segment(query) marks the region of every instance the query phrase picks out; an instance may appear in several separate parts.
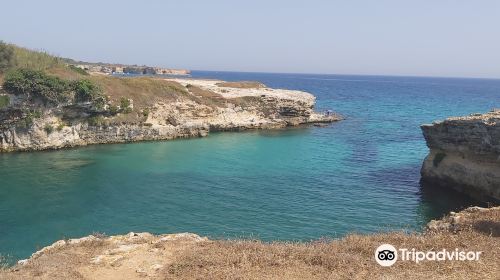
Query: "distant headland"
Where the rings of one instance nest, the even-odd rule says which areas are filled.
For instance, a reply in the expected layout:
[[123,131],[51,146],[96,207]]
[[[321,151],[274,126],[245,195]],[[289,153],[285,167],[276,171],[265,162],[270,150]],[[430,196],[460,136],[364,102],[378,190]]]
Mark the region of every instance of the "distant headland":
[[84,70],[90,73],[97,74],[124,74],[147,75],[179,75],[181,76],[190,75],[191,71],[186,69],[176,69],[166,68],[147,66],[129,65],[119,64],[97,63],[74,62],[70,62],[68,65]]
[[[300,91],[269,88],[258,82],[233,82],[193,79],[172,79],[161,75],[188,75],[189,71],[152,67],[86,63],[76,63],[72,60],[57,57],[8,44],[0,44],[0,51],[4,53],[0,77],[0,152],[42,150],[105,143],[116,143],[206,136],[210,131],[235,131],[249,129],[270,129],[309,123],[326,123],[341,120],[340,116],[332,112],[318,113],[314,111],[315,98],[312,94]],[[143,74],[125,78],[114,74]]]

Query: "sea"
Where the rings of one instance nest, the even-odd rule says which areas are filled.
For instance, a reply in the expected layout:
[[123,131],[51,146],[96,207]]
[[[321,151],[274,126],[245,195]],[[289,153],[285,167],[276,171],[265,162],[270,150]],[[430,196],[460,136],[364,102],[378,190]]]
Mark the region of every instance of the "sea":
[[445,213],[480,203],[453,191],[421,183],[420,169],[428,150],[419,126],[449,117],[488,111],[500,105],[500,80],[449,78],[219,72],[194,71],[191,76],[198,78],[259,81],[270,87],[308,91],[317,97],[316,111],[332,110],[344,116],[345,120],[324,127],[304,126],[284,129],[213,133],[204,138],[125,144],[98,145],[54,151],[0,154],[0,254],[13,261],[27,257],[36,250],[62,239],[80,237],[95,233],[111,235],[133,232],[171,233],[190,232],[215,239],[254,238],[265,240],[308,241],[324,238],[340,238],[350,233],[375,233],[387,231],[419,232],[430,220],[442,217]]

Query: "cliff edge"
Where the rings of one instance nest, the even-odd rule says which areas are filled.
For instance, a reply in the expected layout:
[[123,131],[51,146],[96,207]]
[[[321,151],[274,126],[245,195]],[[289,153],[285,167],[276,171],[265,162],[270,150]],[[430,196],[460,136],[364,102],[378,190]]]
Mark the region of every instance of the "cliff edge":
[[[407,233],[401,232],[366,235],[350,235],[338,240],[325,239],[309,242],[277,242],[267,243],[255,240],[213,240],[190,233],[158,235],[147,233],[130,233],[126,235],[108,236],[97,234],[78,239],[61,240],[35,253],[27,260],[22,260],[16,265],[2,270],[0,265],[0,279],[159,279],[403,279],[496,279],[498,275],[498,261],[500,257],[500,207],[494,208],[472,207],[458,213],[452,213],[440,220],[430,222],[424,233]],[[391,267],[382,267],[375,261],[374,250],[383,243],[389,243],[396,247],[428,251],[437,251],[445,249],[451,252],[458,250],[481,252],[480,258],[476,261],[462,261],[456,260],[436,261],[426,260],[419,263],[399,260]]]
[[339,121],[341,117],[333,113],[320,114],[314,111],[315,97],[307,92],[270,88],[258,82],[229,82],[213,80],[187,79],[167,79],[157,76],[143,76],[133,77],[96,74],[66,62],[71,60],[1,42],[0,50],[4,55],[0,70],[0,152],[43,150],[106,143],[115,143],[205,136],[211,131],[278,128],[308,123]]
[[421,128],[430,151],[423,164],[421,171],[422,179],[429,182],[451,188],[469,195],[482,201],[498,203],[500,199],[500,111],[496,110],[485,114],[474,114],[464,117],[455,117],[431,124],[422,125]]
[[318,113],[314,111],[315,98],[312,94],[300,91],[270,88],[255,82],[228,82],[213,80],[140,78],[103,77],[90,77],[95,84],[102,88],[102,101],[99,107],[85,100],[79,100],[72,91],[68,91],[66,99],[56,104],[45,102],[30,92],[16,94],[0,90],[0,97],[8,101],[0,110],[0,152],[43,150],[106,143],[116,143],[206,136],[210,131],[236,131],[250,129],[264,129],[279,128],[309,123],[338,121],[342,117],[333,113]]

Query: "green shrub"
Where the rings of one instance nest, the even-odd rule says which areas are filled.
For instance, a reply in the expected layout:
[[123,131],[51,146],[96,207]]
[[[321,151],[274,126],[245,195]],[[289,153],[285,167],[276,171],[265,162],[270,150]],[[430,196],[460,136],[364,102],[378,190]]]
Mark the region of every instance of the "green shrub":
[[25,116],[25,117],[18,122],[18,126],[23,128],[27,128],[31,126],[33,124],[34,120],[41,117],[42,116],[42,112],[38,110],[32,110],[34,111],[28,110],[24,112]]
[[120,102],[120,107],[123,113],[127,114],[132,112],[132,108],[130,108],[131,103],[129,99],[124,97],[121,97]]
[[57,105],[71,101],[74,92],[76,102],[91,102],[97,109],[102,109],[106,103],[106,99],[100,87],[90,80],[84,79],[70,82],[47,74],[42,71],[21,68],[7,72],[4,82],[4,89],[10,93],[18,95],[25,95],[29,97],[38,98],[42,100],[45,104]]
[[75,100],[78,102],[92,102],[96,108],[101,109],[103,108],[106,102],[106,98],[103,94],[102,89],[92,81],[85,79],[80,80],[72,82],[72,87],[75,92]]
[[1,41],[0,42],[0,73],[2,73],[15,66],[15,62],[14,49],[13,47]]
[[60,122],[62,123],[59,123],[56,129],[58,130],[56,131],[61,131],[66,125],[64,122]]
[[441,162],[446,156],[446,154],[442,152],[438,152],[435,156],[433,160],[433,163],[434,167],[438,167]]
[[34,111],[30,111],[30,115],[34,118],[40,118],[42,115],[42,111],[40,110],[32,110]]
[[148,117],[150,112],[149,108],[144,108],[142,112],[143,116],[147,118]]
[[57,77],[48,75],[41,71],[21,68],[9,71],[5,76],[4,85],[5,90],[13,94],[20,95],[26,95],[29,97],[40,98],[46,105],[47,103],[56,105],[61,103],[68,102],[71,97],[69,83]]
[[44,127],[44,131],[48,134],[50,134],[54,131],[54,127],[52,125],[48,124],[47,123]]
[[132,108],[128,107],[124,109],[123,112],[124,114],[128,114],[132,112],[133,111]]
[[120,101],[120,105],[121,109],[125,109],[129,107],[130,105],[130,100],[128,98],[122,97],[121,97]]
[[10,104],[10,100],[9,96],[3,95],[1,96],[0,97],[0,108],[2,108],[6,107]]
[[119,110],[119,107],[115,105],[110,105],[109,107],[109,111],[113,114],[117,114]]

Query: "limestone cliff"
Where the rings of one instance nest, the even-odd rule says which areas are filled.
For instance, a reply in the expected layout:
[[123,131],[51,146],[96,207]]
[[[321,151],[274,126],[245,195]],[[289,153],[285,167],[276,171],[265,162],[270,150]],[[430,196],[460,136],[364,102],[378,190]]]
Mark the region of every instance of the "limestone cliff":
[[474,114],[470,116],[450,118],[428,125],[422,125],[422,130],[430,151],[421,169],[422,179],[460,191],[487,202],[500,202],[500,111],[493,111],[485,114]]
[[[94,144],[168,139],[205,136],[211,131],[219,131],[283,127],[307,123],[336,121],[342,119],[336,114],[319,114],[314,112],[315,96],[305,92],[248,86],[225,86],[223,81],[184,79],[169,80],[161,79],[143,79],[107,78],[100,81],[111,95],[107,97],[108,103],[101,111],[96,111],[83,104],[69,104],[49,107],[24,100],[18,96],[1,93],[9,98],[10,105],[0,110],[0,152],[53,149]],[[114,105],[111,101],[122,99],[122,105]],[[138,94],[138,89],[145,92]]]

